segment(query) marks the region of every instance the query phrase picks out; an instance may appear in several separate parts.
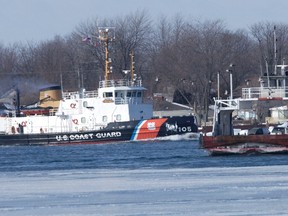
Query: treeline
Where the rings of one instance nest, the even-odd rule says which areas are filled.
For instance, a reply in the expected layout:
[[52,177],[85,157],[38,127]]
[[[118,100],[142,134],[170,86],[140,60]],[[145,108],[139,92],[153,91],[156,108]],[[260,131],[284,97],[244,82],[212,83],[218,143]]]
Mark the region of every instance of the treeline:
[[[0,72],[1,84],[0,89],[3,93],[13,87],[18,87],[22,93],[22,103],[29,103],[38,99],[38,90],[49,85],[62,85],[65,90],[76,90],[83,86],[88,90],[97,88],[99,80],[104,77],[104,48],[97,38],[98,32],[98,27],[115,27],[115,40],[111,43],[112,77],[119,78],[126,76],[123,70],[130,69],[131,63],[130,55],[133,50],[135,54],[135,69],[137,74],[143,81],[148,90],[147,96],[160,92],[171,96],[175,95],[175,99],[195,108],[195,110],[206,110],[213,97],[217,95],[217,73],[220,72],[220,97],[226,97],[230,90],[229,83],[229,75],[226,71],[233,63],[233,86],[235,90],[247,80],[266,72],[266,64],[269,70],[273,70],[275,64],[280,64],[288,55],[288,24],[265,22],[253,24],[248,30],[229,30],[222,21],[218,20],[199,21],[186,19],[180,16],[169,19],[165,17],[153,22],[145,11],[138,11],[129,15],[112,19],[95,20],[79,24],[72,33],[65,37],[55,36],[54,39],[38,43],[28,42],[26,44],[18,43],[8,46],[0,45]],[[277,38],[277,63],[275,59],[275,34]]]

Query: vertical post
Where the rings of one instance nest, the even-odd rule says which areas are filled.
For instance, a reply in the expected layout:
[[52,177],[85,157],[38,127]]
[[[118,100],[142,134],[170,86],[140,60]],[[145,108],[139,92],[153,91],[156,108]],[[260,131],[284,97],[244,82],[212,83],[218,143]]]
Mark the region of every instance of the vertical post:
[[20,92],[18,86],[16,89],[16,117],[20,117]]
[[133,83],[134,79],[135,68],[134,55],[134,51],[132,51],[130,55],[131,55],[131,80]]
[[80,93],[81,89],[81,83],[80,74],[80,70],[78,66],[77,70],[78,80],[78,90]]
[[[109,80],[109,57],[108,42],[108,36],[107,34],[107,38],[105,40],[105,81]],[[106,33],[108,34],[108,32]]]
[[218,70],[217,75],[217,98],[219,101],[220,97],[220,73]]
[[[106,29],[100,29],[99,32],[99,39],[104,42],[105,52],[105,81],[108,81],[109,79],[110,67],[109,69],[110,64],[109,57],[109,39],[111,39],[109,35],[109,28],[104,28]],[[105,82],[106,84],[108,83],[106,82]]]
[[233,83],[232,74],[232,70],[230,70],[230,98],[232,101],[233,97]]
[[265,60],[266,66],[267,80],[267,84],[269,90],[270,88],[270,79],[269,75],[268,62],[267,58]]
[[60,77],[61,89],[61,99],[63,99],[63,91],[64,93],[63,86],[63,82],[62,69],[61,71]]
[[232,69],[235,65],[231,63],[229,67],[230,68],[225,71],[228,72],[229,72],[230,82],[230,100],[234,99],[233,98],[233,81],[232,76],[233,70]]
[[274,40],[274,73],[276,76],[277,72],[277,43],[276,30],[276,26],[274,26],[274,30],[273,34]]

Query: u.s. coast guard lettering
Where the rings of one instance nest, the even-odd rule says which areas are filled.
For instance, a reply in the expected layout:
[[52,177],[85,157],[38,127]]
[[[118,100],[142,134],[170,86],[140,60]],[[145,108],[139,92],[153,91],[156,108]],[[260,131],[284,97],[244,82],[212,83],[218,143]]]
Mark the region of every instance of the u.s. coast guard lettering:
[[119,137],[121,136],[121,132],[103,132],[101,133],[95,133],[97,134],[89,133],[73,134],[67,135],[69,134],[61,135],[57,135],[56,138],[57,141],[80,140],[93,140],[93,138],[99,139],[108,138]]
[[121,132],[109,132],[105,133],[96,133],[95,135],[98,139],[112,137],[120,137],[121,136]]

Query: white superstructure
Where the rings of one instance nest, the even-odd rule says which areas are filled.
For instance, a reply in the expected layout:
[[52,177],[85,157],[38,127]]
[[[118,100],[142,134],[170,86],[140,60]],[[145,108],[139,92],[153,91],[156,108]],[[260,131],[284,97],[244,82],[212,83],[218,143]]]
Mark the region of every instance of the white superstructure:
[[134,53],[131,54],[131,75],[129,79],[117,80],[110,79],[111,70],[110,66],[111,62],[108,51],[108,44],[114,37],[109,28],[104,28],[99,30],[99,40],[104,43],[105,49],[105,80],[100,81],[98,90],[92,91],[79,90],[79,92],[62,92],[61,86],[56,86],[40,91],[40,99],[37,108],[42,109],[38,112],[32,110],[21,110],[22,114],[20,113],[20,109],[15,109],[15,113],[5,117],[0,117],[0,133],[11,134],[23,133],[25,134],[44,133],[67,132],[73,132],[98,130],[106,126],[111,122],[119,122],[146,119],[152,118],[153,115],[152,102],[144,101],[144,91],[146,90],[142,85],[142,81],[136,78],[134,71]]
[[[101,81],[98,91],[67,92],[63,94],[62,98],[59,102],[59,107],[57,110],[51,109],[49,115],[43,115],[35,114],[22,117],[4,117],[0,118],[0,133],[18,133],[20,125],[23,126],[24,133],[55,132],[73,132],[95,130],[105,127],[110,122],[116,122],[138,120],[151,118],[153,114],[152,103],[150,102],[145,102],[143,97],[145,89],[142,85],[141,79],[134,82],[125,80],[110,80],[106,81]],[[51,98],[48,94],[46,98]]]

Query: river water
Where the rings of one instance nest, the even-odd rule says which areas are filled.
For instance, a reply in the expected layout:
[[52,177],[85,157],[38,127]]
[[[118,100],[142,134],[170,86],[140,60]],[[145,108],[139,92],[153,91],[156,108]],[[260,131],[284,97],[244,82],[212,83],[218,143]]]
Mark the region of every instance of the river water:
[[211,157],[205,150],[201,149],[196,141],[156,141],[154,142],[131,142],[114,144],[96,145],[50,146],[17,146],[0,148],[0,215],[120,215],[279,215],[288,215],[288,155],[260,155]]

